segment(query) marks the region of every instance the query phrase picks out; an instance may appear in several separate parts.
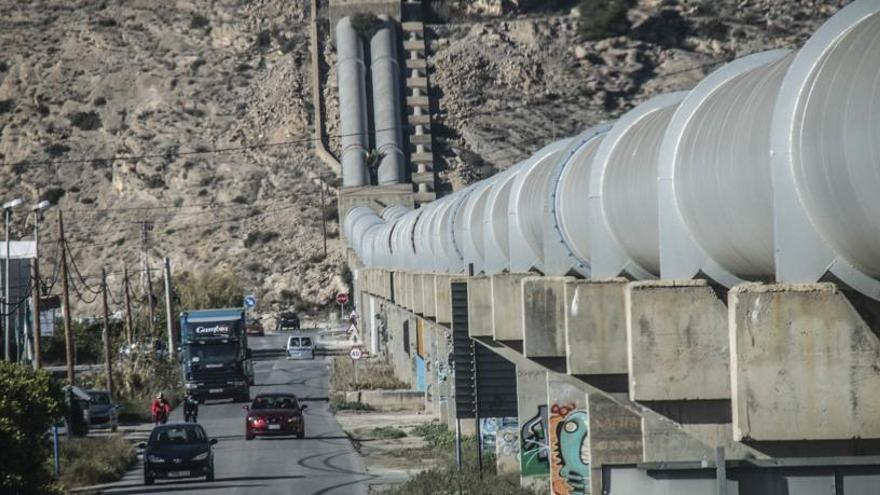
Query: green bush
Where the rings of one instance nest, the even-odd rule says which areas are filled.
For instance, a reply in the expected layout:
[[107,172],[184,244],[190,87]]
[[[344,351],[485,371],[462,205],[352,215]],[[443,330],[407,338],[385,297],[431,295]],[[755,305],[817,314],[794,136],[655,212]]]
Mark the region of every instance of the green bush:
[[388,390],[407,389],[411,387],[397,378],[392,365],[386,362],[378,361],[358,361],[357,382],[354,378],[354,363],[349,357],[336,357],[333,361],[331,377],[331,385],[335,391],[376,390]]
[[449,428],[444,424],[435,421],[433,422],[420,424],[413,428],[413,434],[424,438],[430,448],[439,449],[449,449],[454,448],[455,442],[455,433],[449,430]]
[[62,469],[60,483],[66,490],[75,487],[88,486],[118,480],[136,460],[136,452],[132,445],[121,436],[114,436],[99,438],[75,438],[64,441],[60,446],[61,467]]
[[495,474],[490,463],[486,463],[486,468],[481,474],[477,469],[467,468],[460,471],[454,466],[450,465],[421,472],[403,484],[386,493],[393,495],[426,494],[449,495],[536,495],[534,491],[520,487],[519,477],[518,473],[499,475]]
[[397,439],[406,437],[408,435],[403,430],[393,427],[380,427],[374,428],[369,432],[369,437],[377,439]]
[[47,433],[51,425],[63,416],[63,392],[47,371],[35,371],[30,368],[13,363],[0,362],[0,442],[0,493],[51,493],[52,475],[46,460],[49,455]]
[[594,40],[623,35],[627,33],[631,27],[627,17],[627,12],[634,5],[634,0],[582,0],[579,4],[580,16],[580,32],[583,38],[589,40]]

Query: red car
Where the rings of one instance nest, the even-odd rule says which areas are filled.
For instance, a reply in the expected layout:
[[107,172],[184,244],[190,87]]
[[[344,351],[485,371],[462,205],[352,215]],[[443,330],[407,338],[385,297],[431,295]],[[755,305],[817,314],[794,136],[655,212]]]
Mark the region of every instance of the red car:
[[271,436],[278,435],[285,436],[294,435],[301,440],[305,435],[304,417],[303,412],[308,406],[299,404],[297,397],[293,394],[275,393],[259,394],[250,406],[243,406],[247,413],[245,420],[245,440],[251,440],[258,436]]
[[247,335],[252,336],[264,336],[264,328],[260,320],[252,320],[247,323],[246,327],[246,331]]

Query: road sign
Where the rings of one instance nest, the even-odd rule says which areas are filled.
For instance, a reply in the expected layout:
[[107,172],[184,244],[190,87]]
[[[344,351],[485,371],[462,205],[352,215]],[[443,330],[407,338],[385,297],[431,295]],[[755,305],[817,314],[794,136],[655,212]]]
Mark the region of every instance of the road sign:
[[341,305],[342,305],[346,304],[349,300],[349,298],[348,294],[342,293],[341,293],[336,296],[336,302]]
[[247,295],[244,299],[244,303],[245,307],[250,308],[252,308],[256,306],[257,302],[257,300],[255,296],[251,295]]
[[352,347],[349,353],[349,355],[351,359],[356,361],[362,358],[364,353],[362,349],[358,347]]

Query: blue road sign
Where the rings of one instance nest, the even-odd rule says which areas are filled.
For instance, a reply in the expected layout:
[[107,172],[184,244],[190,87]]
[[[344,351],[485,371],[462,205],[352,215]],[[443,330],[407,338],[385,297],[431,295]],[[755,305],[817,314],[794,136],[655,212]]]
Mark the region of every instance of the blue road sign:
[[244,303],[245,307],[250,308],[252,308],[256,306],[257,302],[257,300],[255,296],[251,295],[247,295],[244,299]]

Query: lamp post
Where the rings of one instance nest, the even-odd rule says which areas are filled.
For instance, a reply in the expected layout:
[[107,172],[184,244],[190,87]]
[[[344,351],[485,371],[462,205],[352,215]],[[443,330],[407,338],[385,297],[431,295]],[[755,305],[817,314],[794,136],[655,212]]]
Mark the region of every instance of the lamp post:
[[4,312],[5,316],[4,325],[4,356],[6,361],[11,361],[11,324],[12,320],[10,298],[10,228],[12,209],[22,204],[24,200],[17,198],[3,204],[5,223],[5,252],[4,275]]
[[52,206],[49,201],[43,200],[32,207],[32,211],[34,215],[34,234],[35,252],[33,264],[33,277],[32,309],[33,349],[33,365],[36,370],[42,368],[41,353],[41,336],[40,303],[41,294],[40,285],[39,258],[39,224],[43,217],[43,212]]

